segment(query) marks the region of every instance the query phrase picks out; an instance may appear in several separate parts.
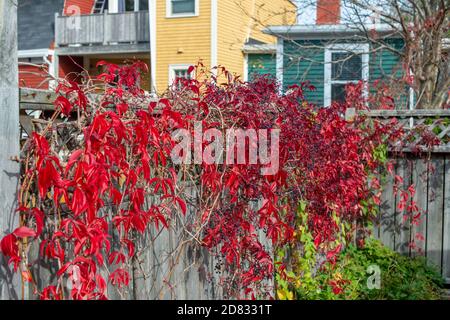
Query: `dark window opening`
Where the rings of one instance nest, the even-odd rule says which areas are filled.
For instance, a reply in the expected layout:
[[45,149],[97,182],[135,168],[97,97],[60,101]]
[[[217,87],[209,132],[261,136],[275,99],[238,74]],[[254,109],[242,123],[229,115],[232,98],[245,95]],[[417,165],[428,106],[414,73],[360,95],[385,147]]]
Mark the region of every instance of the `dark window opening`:
[[361,55],[357,55],[353,53],[349,53],[333,52],[332,55],[332,80],[350,80],[357,81],[361,79],[362,67],[362,59]]

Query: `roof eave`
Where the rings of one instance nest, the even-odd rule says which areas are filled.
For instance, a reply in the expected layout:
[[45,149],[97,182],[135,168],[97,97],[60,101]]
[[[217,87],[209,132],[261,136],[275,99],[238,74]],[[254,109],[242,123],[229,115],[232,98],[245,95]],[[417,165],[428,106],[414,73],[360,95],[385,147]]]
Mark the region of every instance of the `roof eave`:
[[255,54],[262,53],[276,53],[276,45],[274,44],[245,44],[242,49],[243,52],[246,53],[251,53]]
[[340,37],[349,37],[353,36],[364,35],[366,31],[370,32],[374,31],[383,36],[398,36],[398,31],[391,26],[378,24],[379,25],[369,25],[365,26],[365,30],[361,30],[355,26],[345,25],[303,25],[281,26],[270,26],[263,30],[263,33],[283,38],[306,39],[318,39]]

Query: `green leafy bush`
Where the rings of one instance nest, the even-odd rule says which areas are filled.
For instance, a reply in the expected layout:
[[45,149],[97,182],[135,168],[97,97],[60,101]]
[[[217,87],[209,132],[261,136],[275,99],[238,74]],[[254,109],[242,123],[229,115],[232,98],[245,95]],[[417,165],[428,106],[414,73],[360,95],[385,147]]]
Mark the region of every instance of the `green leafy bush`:
[[[384,246],[378,240],[368,239],[362,249],[353,245],[349,246],[338,255],[334,264],[329,262],[321,266],[315,273],[310,270],[293,282],[287,280],[288,286],[278,285],[277,293],[279,298],[304,299],[325,299],[329,300],[342,299],[391,299],[414,300],[439,299],[443,282],[438,272],[431,266],[426,263],[423,257],[410,258],[403,256]],[[295,276],[290,271],[287,276]],[[378,272],[380,282],[376,282]],[[283,280],[277,274],[277,279]]]
[[[351,246],[341,254],[339,262],[347,264],[346,270],[345,274],[349,276],[358,275],[362,276],[362,281],[358,281],[358,299],[397,299],[408,300],[439,299],[440,297],[443,281],[437,270],[432,266],[427,264],[424,257],[418,257],[412,258],[401,255],[386,247],[380,241],[373,239],[369,239],[363,248],[358,248]],[[372,265],[378,266],[380,270],[380,275],[381,285],[380,289],[369,289],[367,283],[367,279],[370,275],[366,270]]]

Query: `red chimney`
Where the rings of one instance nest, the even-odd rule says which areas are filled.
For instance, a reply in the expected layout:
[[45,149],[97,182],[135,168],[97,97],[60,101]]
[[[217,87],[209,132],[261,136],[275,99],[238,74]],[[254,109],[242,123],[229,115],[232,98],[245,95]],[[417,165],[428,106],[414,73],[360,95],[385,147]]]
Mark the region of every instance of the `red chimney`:
[[340,24],[341,6],[340,0],[317,0],[317,15],[316,24],[322,25],[331,24]]

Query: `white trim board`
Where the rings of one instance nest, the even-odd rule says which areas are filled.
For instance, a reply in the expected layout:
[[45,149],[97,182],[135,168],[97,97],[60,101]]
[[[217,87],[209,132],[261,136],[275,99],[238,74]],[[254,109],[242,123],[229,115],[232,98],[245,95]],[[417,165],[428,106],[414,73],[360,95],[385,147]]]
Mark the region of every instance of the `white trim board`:
[[18,58],[31,58],[44,57],[49,56],[54,54],[54,50],[52,50],[47,48],[43,48],[41,49],[19,50],[18,53]]
[[175,79],[175,70],[180,69],[186,70],[190,67],[194,65],[186,63],[185,63],[181,64],[170,64],[169,67],[169,75],[168,80],[169,78],[168,85],[170,86],[172,85]]
[[276,53],[277,48],[276,44],[244,44],[242,51],[245,53],[253,53],[257,54],[259,53],[263,54],[266,53],[268,54],[273,53],[271,54]]
[[[353,52],[362,56],[362,61],[361,80],[367,83],[369,80],[369,51],[370,47],[368,43],[346,43],[344,44],[330,44],[325,47],[324,80],[324,107],[331,105],[331,86],[332,82],[331,78],[332,68],[332,52]],[[368,93],[366,85],[363,93],[366,97]],[[344,81],[347,83],[348,81]]]
[[283,67],[284,61],[284,42],[282,38],[277,38],[276,57],[276,77],[280,87],[279,88],[280,93],[284,92],[283,91],[283,79],[284,65]]
[[244,53],[244,62],[243,79],[246,83],[249,79],[248,78],[248,53]]
[[[211,0],[211,58],[210,56],[211,62],[211,68],[213,68],[217,66],[218,62],[218,0]],[[217,74],[217,69],[212,69],[212,71],[216,76]]]
[[149,0],[149,18],[150,24],[149,22],[150,34],[150,73],[151,77],[150,81],[151,85],[151,91],[150,89],[152,95],[156,95],[157,91],[156,80],[156,75],[157,53],[157,45],[156,40],[157,42],[156,29],[156,0]]

